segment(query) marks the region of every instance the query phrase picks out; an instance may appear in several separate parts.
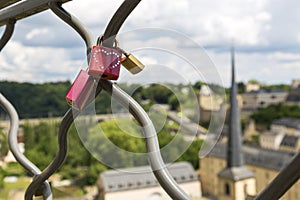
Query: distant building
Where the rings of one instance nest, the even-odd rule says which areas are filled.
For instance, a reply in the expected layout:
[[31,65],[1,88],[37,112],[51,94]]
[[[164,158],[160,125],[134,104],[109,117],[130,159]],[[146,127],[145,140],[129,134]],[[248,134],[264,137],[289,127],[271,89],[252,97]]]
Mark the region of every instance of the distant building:
[[287,97],[288,93],[284,91],[272,91],[261,90],[257,91],[253,91],[242,94],[243,104],[243,110],[255,110],[259,108],[263,108],[268,106],[270,105],[274,105],[278,104],[282,102],[285,102]]
[[[228,139],[226,143],[218,142],[207,156],[200,158],[199,165],[200,167],[199,172],[204,196],[209,195],[212,199],[225,200],[239,200],[250,199],[260,192],[272,181],[279,171],[289,164],[293,157],[294,153],[283,151],[278,151],[243,145],[241,136],[240,121],[236,96],[236,85],[234,79],[234,69],[233,69],[232,76],[233,77],[230,98],[230,113],[228,129]],[[292,186],[286,194],[284,194],[281,200],[300,200],[300,181]],[[234,61],[232,61],[232,69],[234,66]]]
[[200,163],[200,174],[201,180],[205,182],[205,185],[203,185],[203,192],[214,196],[220,200],[239,200],[245,199],[249,196],[254,196],[256,193],[256,185],[254,173],[245,166],[244,159],[241,149],[242,149],[242,142],[241,125],[240,120],[238,103],[237,96],[237,86],[235,82],[234,56],[232,50],[232,80],[230,94],[230,101],[229,120],[228,131],[227,148],[222,149],[222,153],[225,157],[226,161],[222,162],[221,164],[217,163],[217,168],[212,169],[213,160],[210,160],[210,156],[212,152],[216,149],[216,145],[213,150],[209,155],[203,158]]
[[[292,159],[294,154],[289,152],[283,151],[272,150],[264,149],[258,147],[254,147],[243,145],[242,150],[244,157],[246,167],[253,172],[255,179],[256,193],[260,192],[271,182],[281,169],[283,169]],[[200,159],[200,179],[202,186],[202,191],[203,195],[208,194],[212,196],[218,197],[218,188],[220,188],[219,181],[218,173],[226,166],[226,144],[222,143],[218,143],[209,154],[205,157]],[[300,180],[295,185],[294,184],[280,200],[300,200]],[[245,188],[241,187],[238,189],[243,192]]]
[[278,150],[282,141],[284,137],[284,132],[279,132],[267,131],[261,134],[260,133],[259,142],[260,146],[263,148],[269,149]]
[[248,82],[246,85],[246,92],[248,92],[259,91],[260,89],[260,85],[258,83],[254,83]]
[[288,104],[295,104],[300,106],[300,81],[299,79],[297,80],[293,80],[291,85],[291,89],[289,93],[288,92],[287,100],[286,100]]
[[[98,192],[97,200],[118,200],[122,199],[139,200],[172,200],[168,195],[158,183],[156,179],[151,170],[150,166],[141,166],[143,167],[138,167],[115,170],[109,170],[101,173],[99,178],[97,182]],[[169,171],[175,180],[184,191],[194,200],[200,200],[201,196],[201,185],[198,176],[195,172],[191,164],[186,162],[178,162],[180,163],[175,163],[168,166]]]
[[292,135],[298,135],[300,131],[300,119],[298,118],[282,117],[284,118],[277,119],[272,122],[271,126],[271,130],[275,132],[284,132],[285,134]]
[[281,142],[280,146],[280,150],[285,151],[293,152],[295,153],[299,151],[300,149],[300,136],[290,135],[285,135]]
[[292,89],[300,88],[300,79],[294,79],[296,80],[292,80],[292,84],[291,85]]
[[199,97],[200,117],[200,122],[202,123],[206,123],[210,121],[213,114],[214,115],[218,115],[221,111],[223,109],[224,103],[224,99],[217,94],[216,95],[212,89],[207,85],[202,85],[200,90]]

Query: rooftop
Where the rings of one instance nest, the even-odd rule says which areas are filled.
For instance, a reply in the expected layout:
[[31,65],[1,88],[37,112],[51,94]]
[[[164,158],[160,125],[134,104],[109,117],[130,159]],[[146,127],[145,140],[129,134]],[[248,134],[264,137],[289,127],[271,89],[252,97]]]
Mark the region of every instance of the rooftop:
[[[152,171],[150,166],[140,166],[142,167],[124,168],[125,169],[109,170],[104,172],[100,174],[100,180],[103,185],[105,192],[112,192],[126,190],[145,188],[150,187],[154,187],[159,185]],[[198,177],[193,168],[191,164],[187,162],[179,162],[177,163],[171,164],[167,166],[170,173],[177,183],[189,182],[198,180]]]
[[277,90],[279,89],[274,90],[266,90],[260,89],[262,90],[252,90],[248,92],[245,92],[245,94],[274,94],[272,93],[281,94],[285,94],[289,93],[283,90]]
[[[258,147],[256,147],[244,145],[242,149],[242,150],[244,157],[245,163],[249,165],[259,166],[265,168],[276,170],[280,170],[284,167],[291,161],[294,154],[288,152],[265,149]],[[213,149],[209,155],[212,156],[220,158],[226,159],[226,145],[221,143],[218,143]]]
[[299,136],[289,135],[285,135],[280,145],[280,146],[293,147],[297,147],[298,142],[300,138]]
[[272,125],[280,125],[285,126],[290,128],[299,129],[300,129],[300,119],[298,118],[291,118],[286,117],[278,119],[277,119],[273,121]]

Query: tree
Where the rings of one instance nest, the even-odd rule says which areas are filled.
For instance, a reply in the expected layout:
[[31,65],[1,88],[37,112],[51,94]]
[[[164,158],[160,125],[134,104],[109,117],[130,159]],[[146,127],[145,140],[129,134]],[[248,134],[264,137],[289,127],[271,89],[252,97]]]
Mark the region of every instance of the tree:
[[25,154],[29,159],[41,169],[43,169],[50,164],[50,163],[55,156],[56,155],[57,147],[57,124],[50,124],[45,122],[41,122],[37,125],[32,127],[28,124],[24,124],[24,136]]
[[0,159],[7,155],[8,151],[8,143],[6,133],[5,135],[1,128],[0,126]]
[[169,89],[162,85],[156,84],[152,84],[152,85],[148,87],[143,90],[143,96],[147,99],[154,101],[161,104],[165,104],[168,103],[168,99],[172,94],[172,93]]
[[5,172],[0,165],[0,189],[4,187],[4,180]]
[[296,105],[286,105],[282,103],[275,105],[271,105],[265,108],[261,108],[259,109],[251,115],[251,118],[254,119],[257,124],[264,125],[268,127],[269,127],[274,120],[277,119],[284,117],[291,117],[300,118],[300,107]]
[[173,110],[178,110],[179,106],[180,105],[178,100],[176,96],[177,95],[172,94],[174,95],[171,95],[168,99],[168,104],[170,105],[170,109]]
[[60,116],[64,114],[68,107],[65,101],[65,96],[71,84],[69,81],[64,82],[50,83],[37,84],[2,81],[0,82],[1,86],[1,91],[14,106],[18,112],[21,118],[25,118],[48,117],[49,115],[56,116]]

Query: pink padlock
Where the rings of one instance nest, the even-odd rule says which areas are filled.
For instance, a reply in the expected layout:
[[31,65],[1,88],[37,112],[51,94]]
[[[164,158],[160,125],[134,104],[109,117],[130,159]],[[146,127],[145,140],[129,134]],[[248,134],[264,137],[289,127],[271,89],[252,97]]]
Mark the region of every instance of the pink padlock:
[[75,80],[71,86],[66,96],[66,100],[69,105],[76,109],[81,110],[87,105],[93,97],[92,93],[95,92],[96,86],[94,79],[87,72],[83,70],[81,70],[77,76]]
[[[101,40],[102,42],[102,37],[98,39],[97,46],[93,46],[91,54],[91,56],[88,74],[96,78],[106,79],[107,80],[117,80],[119,76],[121,64],[122,52],[116,48],[110,48],[108,47],[100,46]],[[117,40],[115,43],[116,47],[117,45]]]

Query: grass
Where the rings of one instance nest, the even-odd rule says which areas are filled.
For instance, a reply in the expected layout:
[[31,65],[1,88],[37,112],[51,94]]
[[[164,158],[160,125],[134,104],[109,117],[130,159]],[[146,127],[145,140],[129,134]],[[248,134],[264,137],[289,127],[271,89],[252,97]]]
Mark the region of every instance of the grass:
[[0,189],[0,199],[7,199],[8,197],[9,192],[13,190],[18,190],[25,191],[28,186],[30,183],[30,178],[24,177],[20,177],[16,182],[8,183],[4,183],[4,188],[2,189]]
[[83,190],[75,186],[69,186],[65,187],[53,188],[53,195],[55,198],[68,197],[76,197],[84,195],[84,194]]
[[[31,178],[27,177],[20,177],[16,182],[10,183],[4,183],[4,188],[0,189],[0,199],[8,199],[9,192],[13,190],[23,191],[25,192],[27,188],[31,181]],[[68,197],[78,197],[84,195],[84,191],[78,187],[74,186],[67,186],[69,187],[64,187],[52,188],[53,196],[53,197],[57,198]]]

